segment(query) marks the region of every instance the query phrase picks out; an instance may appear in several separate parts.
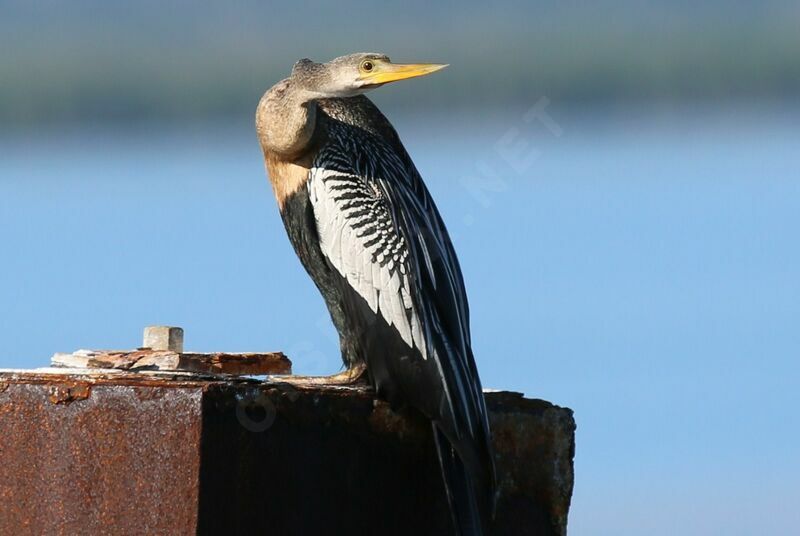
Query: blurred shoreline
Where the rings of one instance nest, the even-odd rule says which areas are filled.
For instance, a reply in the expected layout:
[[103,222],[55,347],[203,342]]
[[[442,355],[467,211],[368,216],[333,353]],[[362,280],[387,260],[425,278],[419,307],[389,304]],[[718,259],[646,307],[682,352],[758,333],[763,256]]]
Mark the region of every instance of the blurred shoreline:
[[[524,114],[544,98],[546,112],[554,120],[567,126],[579,127],[568,132],[572,136],[590,136],[609,129],[616,130],[664,131],[689,128],[707,130],[719,127],[733,133],[740,127],[748,130],[757,125],[800,124],[800,100],[786,99],[706,99],[674,102],[622,101],[611,104],[581,103],[569,100],[553,100],[543,95],[526,101],[508,102],[501,105],[478,105],[466,107],[453,104],[435,107],[410,103],[401,103],[385,98],[380,91],[368,95],[403,135],[406,130],[417,135],[430,131],[433,138],[452,131],[460,138],[468,137],[497,136],[509,128],[524,125]],[[104,117],[74,119],[52,118],[48,120],[20,124],[0,122],[0,145],[21,144],[49,139],[65,142],[71,135],[100,137],[116,133],[125,136],[139,137],[160,136],[167,137],[201,135],[215,130],[220,138],[238,138],[252,135],[255,144],[254,113],[245,114],[218,114],[183,117],[170,116]]]
[[543,96],[554,102],[581,108],[660,107],[723,101],[774,101],[789,104],[800,102],[800,5],[789,0],[741,1],[712,0],[703,4],[604,0],[579,9],[562,3],[506,0],[490,8],[471,0],[457,7],[411,1],[403,7],[385,5],[377,22],[361,0],[344,0],[335,4],[311,3],[304,12],[287,5],[250,2],[230,6],[180,0],[166,4],[143,0],[134,8],[120,1],[76,0],[67,4],[16,2],[3,3],[0,28],[0,128],[62,122],[124,122],[154,119],[179,121],[249,117],[264,90],[288,74],[294,61],[306,56],[321,61],[356,50],[387,51],[396,61],[447,61],[451,66],[441,74],[411,83],[382,88],[380,101],[386,106],[413,107],[427,114],[440,109],[507,109]]

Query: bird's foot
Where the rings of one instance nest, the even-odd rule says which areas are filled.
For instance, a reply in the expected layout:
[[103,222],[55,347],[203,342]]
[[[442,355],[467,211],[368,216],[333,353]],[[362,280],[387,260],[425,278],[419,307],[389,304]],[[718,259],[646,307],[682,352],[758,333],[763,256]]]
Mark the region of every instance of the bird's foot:
[[365,386],[369,386],[368,378],[366,372],[366,365],[362,364],[357,364],[337,374],[326,376],[277,375],[269,377],[273,380],[298,386],[351,386],[356,387]]

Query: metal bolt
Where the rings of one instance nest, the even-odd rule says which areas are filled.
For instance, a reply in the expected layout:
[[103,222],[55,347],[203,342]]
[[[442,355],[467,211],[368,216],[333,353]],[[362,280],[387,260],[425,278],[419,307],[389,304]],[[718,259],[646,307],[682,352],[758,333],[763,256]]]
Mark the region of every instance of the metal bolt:
[[149,348],[153,350],[166,350],[178,353],[183,353],[184,330],[180,327],[160,326],[149,326],[144,329],[143,348]]

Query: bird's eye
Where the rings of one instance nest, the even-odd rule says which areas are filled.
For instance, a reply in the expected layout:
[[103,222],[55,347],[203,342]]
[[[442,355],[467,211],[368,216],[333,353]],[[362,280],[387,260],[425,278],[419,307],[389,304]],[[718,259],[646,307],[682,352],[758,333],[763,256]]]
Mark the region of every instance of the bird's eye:
[[363,62],[362,61],[361,68],[363,71],[368,72],[372,71],[374,67],[374,65],[372,61],[367,60]]

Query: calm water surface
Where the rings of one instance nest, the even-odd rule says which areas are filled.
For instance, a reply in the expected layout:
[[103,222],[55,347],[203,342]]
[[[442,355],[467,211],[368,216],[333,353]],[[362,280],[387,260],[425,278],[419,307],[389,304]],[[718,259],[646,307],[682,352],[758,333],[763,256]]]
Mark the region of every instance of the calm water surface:
[[[787,534],[800,527],[800,416],[800,277],[800,114],[718,111],[647,117],[611,113],[565,118],[552,108],[553,124],[525,119],[525,110],[488,119],[468,116],[430,121],[409,117],[396,124],[447,220],[459,253],[471,299],[475,353],[486,386],[517,390],[573,408],[578,422],[575,495],[570,523],[572,534]],[[108,127],[52,128],[0,134],[0,367],[32,367],[45,364],[53,352],[88,347],[136,347],[144,325],[162,323],[184,326],[188,347],[197,350],[285,350],[294,360],[296,373],[332,373],[339,367],[335,337],[320,299],[290,249],[264,174],[250,122],[185,126],[145,125],[120,131]]]

